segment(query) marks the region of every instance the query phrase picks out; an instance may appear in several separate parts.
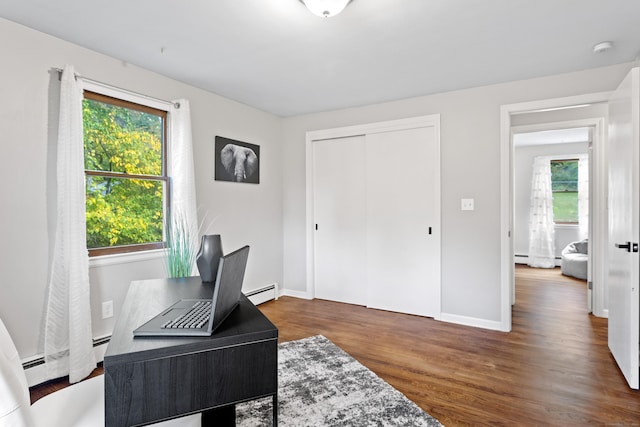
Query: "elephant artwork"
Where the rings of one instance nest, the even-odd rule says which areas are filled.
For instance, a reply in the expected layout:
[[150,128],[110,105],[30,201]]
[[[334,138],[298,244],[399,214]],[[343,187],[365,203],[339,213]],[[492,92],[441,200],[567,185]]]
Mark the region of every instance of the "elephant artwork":
[[255,171],[257,167],[257,157],[255,153],[252,149],[233,144],[227,144],[222,149],[220,153],[220,157],[222,165],[227,173],[233,176],[233,180],[237,182],[245,182]]
[[215,143],[215,180],[251,183],[259,183],[259,146],[238,141],[218,136],[216,136]]

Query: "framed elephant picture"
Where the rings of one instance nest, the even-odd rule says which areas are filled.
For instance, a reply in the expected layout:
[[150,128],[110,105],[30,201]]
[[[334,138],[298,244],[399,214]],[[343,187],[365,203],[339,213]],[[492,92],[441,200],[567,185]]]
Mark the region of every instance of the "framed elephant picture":
[[215,165],[215,180],[251,183],[258,184],[260,180],[260,146],[253,144],[238,141],[220,136],[216,136],[214,149]]

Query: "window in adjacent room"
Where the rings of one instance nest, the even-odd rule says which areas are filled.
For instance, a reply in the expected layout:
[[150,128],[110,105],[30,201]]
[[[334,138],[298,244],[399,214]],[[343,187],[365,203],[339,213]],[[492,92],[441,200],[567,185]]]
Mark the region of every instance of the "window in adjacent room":
[[91,256],[162,248],[164,216],[168,205],[167,199],[169,181],[166,164],[166,126],[167,112],[150,107],[91,92],[85,90],[83,104],[84,156],[86,184],[86,222],[87,246]]
[[553,195],[553,210],[555,223],[574,224],[578,224],[578,159],[564,159],[562,160],[553,160],[550,162],[551,172],[551,179]]

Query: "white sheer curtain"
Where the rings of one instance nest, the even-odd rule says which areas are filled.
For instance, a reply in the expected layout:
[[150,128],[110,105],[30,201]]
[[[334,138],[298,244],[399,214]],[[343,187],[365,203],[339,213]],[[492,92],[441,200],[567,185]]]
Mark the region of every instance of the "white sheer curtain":
[[91,320],[89,276],[88,271],[88,254],[86,246],[85,187],[82,112],[83,89],[81,81],[77,80],[73,66],[67,65],[63,71],[61,81],[60,106],[57,155],[57,217],[52,264],[45,313],[44,345],[46,373],[48,379],[69,375],[70,382],[78,382],[89,374],[97,366],[93,349]]
[[180,221],[190,232],[195,253],[199,247],[197,210],[195,186],[195,180],[189,100],[181,99],[173,102],[170,112],[170,171],[172,178],[171,211],[172,215],[172,221]]
[[532,178],[530,211],[528,265],[533,267],[546,268],[553,268],[555,265],[555,235],[553,211],[553,198],[551,180],[550,158],[546,156],[539,156],[534,159]]
[[581,240],[587,238],[589,233],[589,168],[588,155],[585,154],[578,157],[578,209],[579,231],[579,237]]

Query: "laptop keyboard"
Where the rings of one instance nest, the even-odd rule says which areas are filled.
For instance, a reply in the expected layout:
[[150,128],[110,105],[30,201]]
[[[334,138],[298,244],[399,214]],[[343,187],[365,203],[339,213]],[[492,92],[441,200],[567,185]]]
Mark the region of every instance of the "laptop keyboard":
[[161,327],[166,329],[168,328],[173,329],[177,328],[190,329],[197,329],[203,327],[210,320],[212,301],[197,301],[193,306],[193,307],[184,313],[178,316],[174,319],[166,322]]

